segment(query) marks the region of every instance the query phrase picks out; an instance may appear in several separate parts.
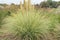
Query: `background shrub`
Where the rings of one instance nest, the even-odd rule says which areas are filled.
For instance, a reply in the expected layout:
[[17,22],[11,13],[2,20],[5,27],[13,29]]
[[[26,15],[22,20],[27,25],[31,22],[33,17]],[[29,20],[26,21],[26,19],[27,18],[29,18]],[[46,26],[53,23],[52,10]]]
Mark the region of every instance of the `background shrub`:
[[10,15],[8,11],[6,10],[0,10],[0,28],[2,24],[2,20],[8,15]]

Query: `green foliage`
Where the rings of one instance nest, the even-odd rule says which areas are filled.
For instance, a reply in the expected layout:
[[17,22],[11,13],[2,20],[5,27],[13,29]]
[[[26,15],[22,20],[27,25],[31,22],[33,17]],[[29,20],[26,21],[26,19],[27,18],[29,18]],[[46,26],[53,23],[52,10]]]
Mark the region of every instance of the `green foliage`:
[[41,4],[40,4],[43,9],[45,6],[45,8],[49,7],[47,2],[41,2]]
[[2,24],[2,20],[8,15],[10,15],[8,11],[6,10],[0,10],[0,28]]
[[[10,16],[4,19],[4,21],[3,22],[6,23],[3,25],[3,27],[7,27],[15,35],[15,38],[16,40],[48,40],[48,39],[51,40],[52,39],[52,40],[57,40],[51,37],[55,37],[56,36],[57,39],[57,36],[55,35],[55,33],[57,29],[58,31],[60,31],[56,28],[57,26],[56,25],[58,25],[58,20],[57,20],[57,17],[56,14],[54,14],[54,12],[51,13],[45,12],[44,13],[40,11],[29,11],[29,12],[24,12],[24,14],[21,13],[20,11],[17,14],[13,14]],[[52,13],[53,13],[53,14]],[[53,32],[53,33],[52,33]],[[53,34],[53,35],[52,34]]]
[[46,1],[41,2],[40,6],[41,4],[41,7],[52,8],[58,8],[56,7],[60,6],[60,3],[55,1],[49,0],[48,1],[44,2]]

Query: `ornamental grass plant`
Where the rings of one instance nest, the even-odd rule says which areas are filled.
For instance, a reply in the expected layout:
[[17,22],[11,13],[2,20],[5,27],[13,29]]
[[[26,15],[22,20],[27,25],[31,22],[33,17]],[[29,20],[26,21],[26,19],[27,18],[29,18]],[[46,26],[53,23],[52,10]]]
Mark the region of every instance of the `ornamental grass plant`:
[[12,40],[60,40],[59,37],[60,37],[59,33],[60,34],[59,30],[60,31],[59,27],[60,29],[60,26],[57,25],[60,25],[59,21],[58,21],[60,17],[58,18],[59,15],[57,14],[58,15],[54,14],[54,12],[49,13],[45,11],[44,12],[40,11],[28,11],[27,13],[25,10],[23,15],[22,12],[19,11],[15,14],[10,14],[12,15],[7,17],[3,20],[4,24],[3,26],[2,24],[2,27],[6,27],[8,31],[12,33],[14,35],[14,39]]

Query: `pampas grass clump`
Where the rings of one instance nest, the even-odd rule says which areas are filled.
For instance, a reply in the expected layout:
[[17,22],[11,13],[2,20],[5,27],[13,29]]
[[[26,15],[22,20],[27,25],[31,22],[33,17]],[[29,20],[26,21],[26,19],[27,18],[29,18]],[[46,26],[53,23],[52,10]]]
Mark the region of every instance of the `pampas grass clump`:
[[[53,34],[56,30],[59,30],[56,28],[56,25],[57,25],[57,20],[56,20],[56,17],[55,14],[48,14],[48,13],[46,13],[43,15],[43,13],[40,13],[40,12],[28,12],[26,13],[26,12],[23,14],[21,12],[18,12],[17,14],[13,14],[12,15],[4,19],[3,21],[4,21],[5,24],[3,26],[9,28],[10,30],[15,35],[15,38],[16,40],[56,40],[56,39],[54,39],[55,35]],[[54,35],[52,36],[52,34]],[[52,33],[52,32],[54,32]]]

